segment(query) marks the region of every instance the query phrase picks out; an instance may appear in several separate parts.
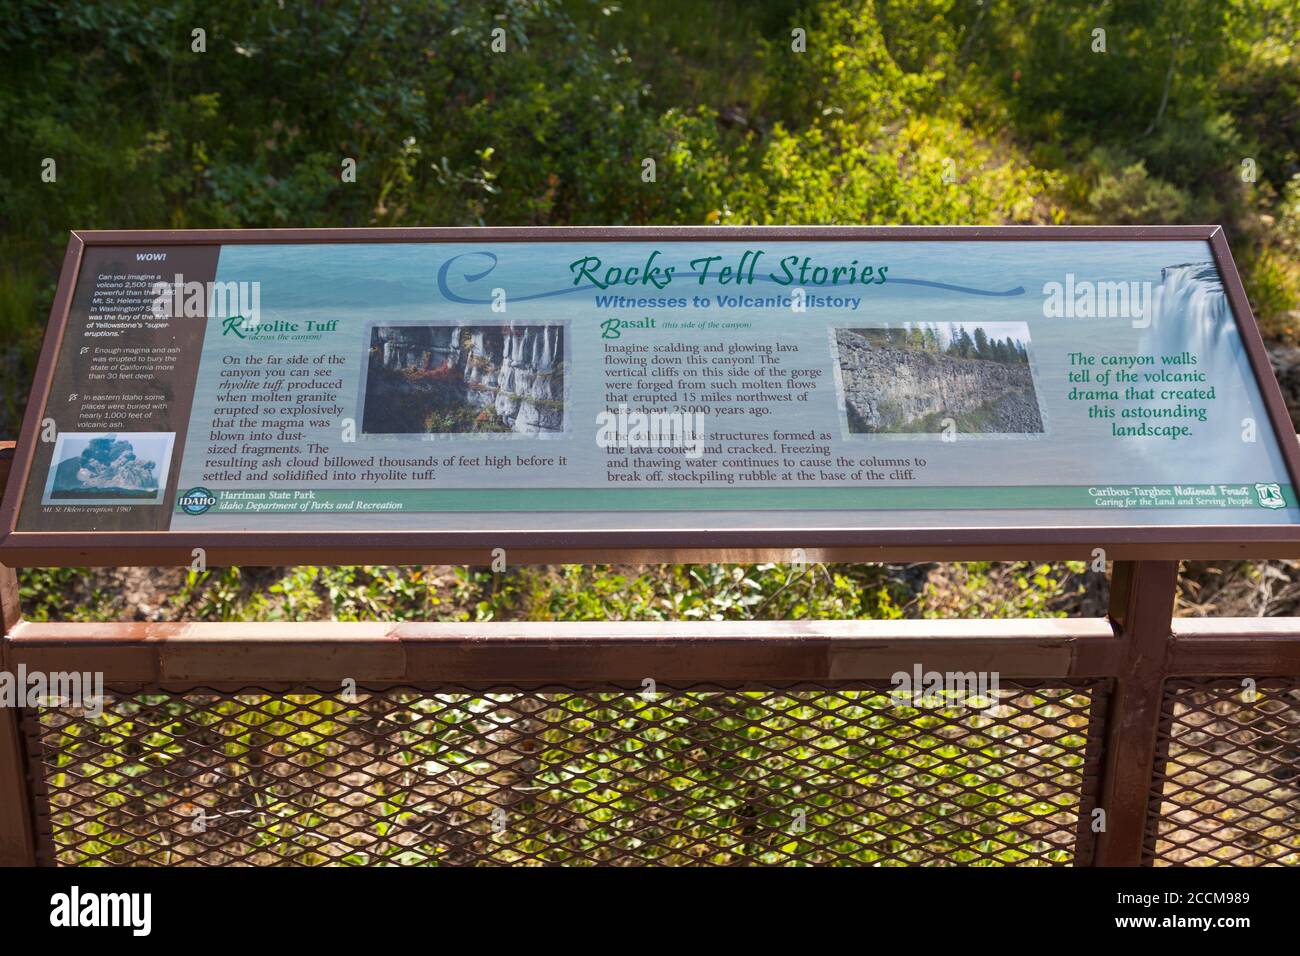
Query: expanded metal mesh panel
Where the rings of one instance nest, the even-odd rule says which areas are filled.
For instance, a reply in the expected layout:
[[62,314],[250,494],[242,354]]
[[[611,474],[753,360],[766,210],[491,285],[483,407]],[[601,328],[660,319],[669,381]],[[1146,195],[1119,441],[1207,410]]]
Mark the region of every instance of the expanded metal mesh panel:
[[32,712],[26,722],[34,765],[44,773],[48,852],[58,864],[555,865],[1067,864],[1088,861],[1106,689],[1104,681],[1001,685],[993,708],[898,706],[884,684],[747,688],[589,688],[382,688],[355,692],[271,689],[110,692],[101,715],[51,709]]
[[1147,855],[1156,865],[1300,865],[1300,679],[1261,679],[1253,680],[1173,680],[1166,683],[1156,777],[1148,826]]

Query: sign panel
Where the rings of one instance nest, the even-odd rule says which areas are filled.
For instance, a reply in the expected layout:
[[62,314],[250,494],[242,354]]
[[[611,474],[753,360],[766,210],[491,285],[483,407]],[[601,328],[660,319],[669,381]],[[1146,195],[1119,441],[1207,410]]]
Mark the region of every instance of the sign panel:
[[885,530],[1015,543],[1018,531],[1038,530],[1036,540],[1115,542],[1183,540],[1295,541],[1294,443],[1270,375],[1261,385],[1259,336],[1233,312],[1239,285],[1217,231],[1175,230],[1014,230],[727,230],[462,231],[305,234],[88,234],[75,276],[64,276],[66,299],[24,436],[22,493],[8,502],[9,549],[57,534],[206,536],[238,533],[251,546],[274,535],[417,535],[434,550],[463,531],[501,539],[520,532],[651,532],[761,545],[765,531],[804,532],[813,546],[833,531],[869,546]]

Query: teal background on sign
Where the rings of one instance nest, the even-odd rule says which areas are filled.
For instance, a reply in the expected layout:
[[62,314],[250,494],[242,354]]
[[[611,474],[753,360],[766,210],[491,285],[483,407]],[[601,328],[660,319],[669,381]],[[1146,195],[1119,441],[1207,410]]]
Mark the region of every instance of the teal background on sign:
[[[1058,489],[1117,484],[1156,485],[1290,483],[1237,328],[1217,283],[1192,267],[1212,261],[1207,243],[1196,241],[893,241],[760,242],[741,235],[729,242],[384,243],[226,246],[221,251],[217,280],[261,282],[262,322],[337,321],[337,331],[312,343],[249,342],[222,335],[215,319],[209,323],[179,486],[239,490],[206,480],[201,459],[224,356],[330,348],[349,358],[341,369],[340,417],[359,418],[368,329],[377,324],[489,325],[565,323],[569,430],[561,436],[481,435],[358,436],[356,443],[341,443],[335,427],[317,437],[334,454],[448,455],[462,451],[567,457],[569,466],[499,472],[488,468],[441,471],[430,489],[396,488],[429,527],[473,527],[471,512],[564,510],[564,494],[598,492],[580,510],[683,510],[729,512],[728,525],[745,524],[736,508],[822,509],[816,521],[870,524],[889,523],[900,516],[877,513],[879,508],[960,510],[953,523],[985,523],[969,513],[985,507],[1015,523],[1286,523],[1300,520],[1293,494],[1284,509],[1139,509],[1141,517],[1104,509]],[[832,456],[926,460],[915,481],[813,492],[819,482],[796,482],[764,490],[742,486],[616,489],[605,478],[606,452],[595,444],[597,414],[605,409],[603,320],[653,318],[657,328],[624,332],[618,343],[776,342],[798,349],[789,365],[823,370],[808,402],[785,405],[764,418],[709,416],[705,430],[827,433]],[[832,343],[834,328],[898,326],[908,322],[1022,325],[1027,330],[1034,385],[1044,426],[1042,434],[959,434],[949,443],[939,435],[850,434],[845,422]],[[1088,404],[1067,399],[1070,352],[1163,356],[1192,350],[1216,393],[1206,422],[1186,421],[1194,433],[1183,440],[1111,437],[1109,422],[1088,418]],[[810,257],[824,264],[887,267],[884,284],[803,286],[810,293],[849,301],[799,313],[780,306],[729,308],[717,304],[720,296],[772,297],[790,290],[763,278],[784,256]],[[1156,304],[1148,328],[1136,328],[1129,317],[1069,318],[1044,315],[1049,283],[1148,283]],[[655,249],[658,264],[678,268],[668,287],[575,288],[569,264],[586,256],[599,256],[603,267],[641,266]],[[699,284],[689,261],[717,253],[736,261],[743,250],[763,250],[754,285]],[[177,517],[172,526],[289,528],[284,517],[212,513]],[[615,308],[599,297],[710,298],[708,308]],[[411,518],[367,513],[366,527],[409,526]],[[357,484],[326,481],[279,485],[342,493]],[[301,518],[325,528],[357,523],[336,513]],[[494,289],[504,289],[508,311],[495,314],[489,304]],[[712,328],[669,329],[669,323],[714,323]],[[1244,421],[1254,421],[1255,441],[1242,441]]]

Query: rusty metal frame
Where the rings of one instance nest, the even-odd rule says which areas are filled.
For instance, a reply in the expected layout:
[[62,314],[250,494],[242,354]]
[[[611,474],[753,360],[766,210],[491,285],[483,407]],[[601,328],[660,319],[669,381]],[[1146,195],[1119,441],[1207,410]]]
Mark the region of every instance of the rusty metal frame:
[[[1226,528],[923,529],[735,532],[539,533],[517,536],[509,543],[531,561],[750,560],[785,547],[804,547],[810,560],[1006,559],[1080,557],[1103,545],[1114,564],[1110,616],[1096,620],[505,624],[362,623],[258,624],[47,623],[21,621],[15,573],[0,566],[0,603],[4,625],[0,669],[101,671],[111,687],[228,687],[338,682],[458,686],[578,684],[637,687],[646,675],[666,684],[705,682],[752,685],[880,680],[919,661],[932,668],[995,671],[1009,679],[1104,679],[1111,682],[1098,806],[1106,812],[1106,828],[1095,835],[1080,820],[1078,863],[1140,865],[1159,759],[1156,747],[1165,682],[1174,677],[1300,676],[1300,621],[1286,620],[1173,620],[1178,559],[1295,556],[1300,550],[1299,528],[1270,526]],[[92,547],[59,535],[7,535],[4,558],[17,564],[125,565],[189,563],[191,547],[208,547],[210,564],[484,562],[489,542],[473,535],[438,542],[426,535],[187,535],[127,534],[96,536]],[[736,238],[734,229],[285,230],[73,234],[28,408],[43,408],[84,244],[240,241],[327,242],[364,235],[368,241],[591,240]],[[1209,240],[1275,431],[1289,436],[1290,424],[1220,228],[872,228],[751,229],[756,237],[774,239],[1196,239]],[[51,862],[44,794],[25,748],[24,713],[0,708],[0,865]],[[28,414],[18,447],[0,445],[0,482],[9,475],[0,526],[12,531],[36,440],[36,414]],[[1300,449],[1289,443],[1282,447],[1293,482],[1300,473]]]
[[[918,662],[939,670],[996,670],[1003,679],[1109,679],[1112,688],[1101,750],[1103,765],[1097,805],[1106,811],[1106,827],[1096,834],[1080,828],[1077,863],[1104,866],[1140,866],[1154,781],[1161,773],[1155,746],[1165,680],[1184,676],[1300,675],[1300,624],[1293,620],[1171,620],[1175,565],[1118,564],[1110,619],[647,623],[122,623],[97,624],[17,622],[2,642],[4,669],[101,671],[115,689],[336,686],[347,678],[368,686],[621,686],[636,690],[646,675],[667,686],[713,683],[761,689],[791,683],[824,684],[883,679]],[[15,714],[7,712],[10,745],[0,740],[1,782],[7,794],[0,802],[0,862],[29,864],[52,859],[48,828],[39,825],[44,799],[40,783],[28,769]]]
[[[939,670],[996,670],[1004,679],[1111,679],[1113,686],[1102,752],[1105,762],[1097,805],[1106,811],[1106,827],[1097,837],[1093,865],[1140,865],[1157,759],[1155,744],[1164,681],[1175,676],[1300,675],[1300,626],[1293,620],[1171,620],[1167,615],[1175,580],[1171,564],[1118,566],[1112,619],[701,623],[464,624],[392,623],[231,624],[131,623],[94,624],[17,622],[3,641],[3,669],[100,671],[114,688],[296,686],[356,680],[359,684],[453,686],[591,684],[637,688],[647,674],[667,685],[715,682],[760,687],[799,681],[811,683],[882,679],[919,661]],[[0,862],[25,865],[52,858],[47,829],[39,826],[44,792],[28,767],[16,712],[0,711],[6,737],[0,741]],[[1093,834],[1080,832],[1080,848]]]
[[[23,712],[20,708],[0,706],[0,866],[35,865],[40,844],[35,778],[29,766],[22,724]],[[17,578],[13,569],[0,565],[0,643],[0,672],[14,673],[9,660],[10,634],[21,622],[21,607]],[[0,482],[7,481],[14,452],[13,442],[0,442]]]
[[[814,562],[860,561],[1081,559],[1100,546],[1116,560],[1242,559],[1300,557],[1300,525],[1134,526],[1119,527],[801,528],[668,530],[634,529],[479,532],[471,531],[223,532],[101,532],[94,535],[16,531],[20,497],[28,479],[38,437],[38,413],[29,410],[19,439],[13,475],[0,509],[0,557],[13,566],[188,566],[194,548],[204,548],[209,566],[310,563],[487,564],[493,548],[506,547],[514,563],[692,562],[782,560],[797,546]],[[989,241],[1118,241],[1197,240],[1208,241],[1276,436],[1292,434],[1288,416],[1221,226],[1093,227],[869,227],[847,226],[755,227],[470,227],[452,228],[84,231],[72,232],[27,408],[34,411],[45,407],[85,247],[154,244],[539,241],[613,241],[786,240],[929,241],[955,239]],[[1280,442],[1291,482],[1300,488],[1300,445]]]

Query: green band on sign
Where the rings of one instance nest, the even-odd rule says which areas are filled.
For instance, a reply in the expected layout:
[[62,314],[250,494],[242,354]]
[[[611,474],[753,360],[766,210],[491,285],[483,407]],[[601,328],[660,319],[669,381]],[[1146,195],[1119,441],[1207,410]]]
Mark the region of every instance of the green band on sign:
[[[1200,485],[1192,486],[1115,485],[1105,486],[1038,486],[823,488],[733,488],[536,489],[411,489],[384,491],[321,489],[275,492],[213,491],[218,512],[279,513],[485,512],[753,511],[1006,510],[1193,508],[1212,509],[1262,507],[1259,491],[1251,484]],[[1298,505],[1293,485],[1279,486],[1286,508]]]

